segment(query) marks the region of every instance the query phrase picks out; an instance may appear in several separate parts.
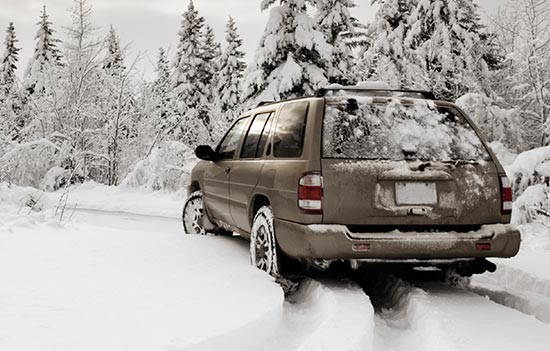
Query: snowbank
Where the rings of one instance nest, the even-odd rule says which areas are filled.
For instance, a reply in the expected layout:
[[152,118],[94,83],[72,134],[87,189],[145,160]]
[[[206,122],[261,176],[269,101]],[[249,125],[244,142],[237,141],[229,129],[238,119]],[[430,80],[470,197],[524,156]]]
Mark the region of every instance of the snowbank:
[[54,222],[37,220],[35,216],[19,216],[7,219],[3,212],[0,218],[7,226],[0,226],[0,308],[0,350],[33,351],[37,350],[74,351],[120,350],[147,351],[153,350],[222,349],[212,346],[211,342],[225,340],[243,330],[247,330],[246,337],[226,345],[240,346],[252,341],[257,342],[271,325],[276,326],[280,320],[284,298],[281,288],[268,276],[250,265],[248,257],[248,245],[238,238],[183,236],[178,219],[171,223],[148,217],[144,221],[156,223],[155,230],[141,229],[140,218],[134,217],[132,226],[115,224],[119,219],[117,215],[96,219],[97,225],[76,220],[64,225]]
[[530,251],[522,251],[519,255],[511,259],[498,259],[494,260],[498,267],[497,272],[474,276],[470,289],[475,292],[481,295],[487,296],[493,301],[533,316],[546,323],[550,323],[550,251]]
[[6,183],[0,183],[0,220],[6,216],[21,215],[28,215],[36,213],[51,207],[47,202],[43,191],[30,187],[22,187],[13,185],[9,185]]

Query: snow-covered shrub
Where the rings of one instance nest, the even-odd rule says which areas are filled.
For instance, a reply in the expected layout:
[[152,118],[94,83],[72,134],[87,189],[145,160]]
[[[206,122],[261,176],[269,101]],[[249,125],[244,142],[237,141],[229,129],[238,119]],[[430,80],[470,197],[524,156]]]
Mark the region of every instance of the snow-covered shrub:
[[517,154],[513,152],[505,145],[501,142],[499,141],[495,141],[490,143],[490,146],[492,150],[497,157],[500,162],[503,166],[503,167],[507,169],[513,163],[517,156]]
[[541,147],[521,153],[516,158],[512,165],[508,167],[507,171],[513,185],[514,195],[515,197],[519,197],[528,187],[539,184],[550,185],[550,147]]
[[542,184],[538,184],[529,187],[518,197],[514,203],[513,214],[513,224],[541,223],[548,227],[550,226],[550,187]]
[[44,177],[54,164],[54,160],[59,150],[57,146],[48,140],[44,139],[40,139],[36,141],[19,144],[15,144],[8,148],[6,153],[0,157],[0,180],[20,185],[38,187]]
[[64,186],[71,177],[71,172],[68,170],[58,166],[54,166],[45,174],[41,182],[40,188],[47,191],[54,191],[59,189]]
[[521,111],[516,108],[506,109],[498,106],[496,102],[485,95],[473,93],[468,93],[457,99],[456,104],[463,109],[480,129],[489,142],[499,141],[516,151],[520,150],[524,144],[523,140],[522,129],[518,127],[521,125]]
[[153,190],[178,190],[186,186],[188,183],[191,171],[197,160],[192,149],[186,145],[175,141],[161,143],[157,148],[153,149],[148,157],[138,162],[130,173],[124,179],[121,184],[123,186]]

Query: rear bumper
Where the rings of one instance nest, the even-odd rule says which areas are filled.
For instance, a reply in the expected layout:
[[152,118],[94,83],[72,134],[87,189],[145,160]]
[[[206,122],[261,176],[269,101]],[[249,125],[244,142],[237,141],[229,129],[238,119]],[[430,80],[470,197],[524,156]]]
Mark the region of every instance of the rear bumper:
[[[521,240],[520,233],[515,226],[502,224],[483,225],[480,230],[463,233],[453,232],[428,232],[424,233],[410,232],[351,233],[344,225],[305,225],[278,219],[274,219],[276,237],[279,247],[288,255],[295,258],[336,260],[341,259],[442,259],[469,258],[504,257],[514,257],[519,250]],[[481,251],[476,244],[490,244],[490,249]]]

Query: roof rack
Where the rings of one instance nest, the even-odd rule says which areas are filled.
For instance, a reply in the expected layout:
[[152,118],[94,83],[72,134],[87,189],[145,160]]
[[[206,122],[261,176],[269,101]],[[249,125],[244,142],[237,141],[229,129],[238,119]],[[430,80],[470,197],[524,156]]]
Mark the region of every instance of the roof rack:
[[258,103],[256,107],[260,107],[269,105],[273,104],[286,102],[298,100],[308,98],[313,96],[297,96],[299,97],[290,98],[278,101],[262,101],[259,103]]
[[367,88],[360,87],[354,86],[341,86],[332,88],[333,87],[319,89],[316,94],[317,97],[325,97],[328,93],[336,91],[343,91],[358,92],[363,93],[368,96],[392,96],[397,95],[401,97],[422,98],[431,100],[435,100],[436,98],[433,92],[428,91],[416,90],[385,89]]
[[273,101],[262,101],[258,103],[256,107],[259,107],[272,104],[275,102]]

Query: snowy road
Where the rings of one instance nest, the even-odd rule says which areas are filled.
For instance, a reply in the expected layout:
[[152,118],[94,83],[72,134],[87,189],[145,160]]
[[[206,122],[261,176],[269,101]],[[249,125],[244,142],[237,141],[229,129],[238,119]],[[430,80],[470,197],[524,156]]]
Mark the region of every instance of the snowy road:
[[[528,346],[530,351],[547,350],[550,339],[550,327],[530,316],[500,305],[472,292],[449,287],[441,283],[406,283],[389,275],[376,283],[377,292],[369,298],[358,285],[345,278],[306,279],[295,294],[283,301],[282,291],[271,278],[249,266],[247,243],[238,238],[183,236],[179,219],[92,210],[76,210],[71,216],[69,224],[63,226],[22,218],[0,221],[0,280],[9,283],[0,285],[0,350],[144,350],[343,350],[470,350],[514,350]],[[368,281],[360,283],[369,291]]]

